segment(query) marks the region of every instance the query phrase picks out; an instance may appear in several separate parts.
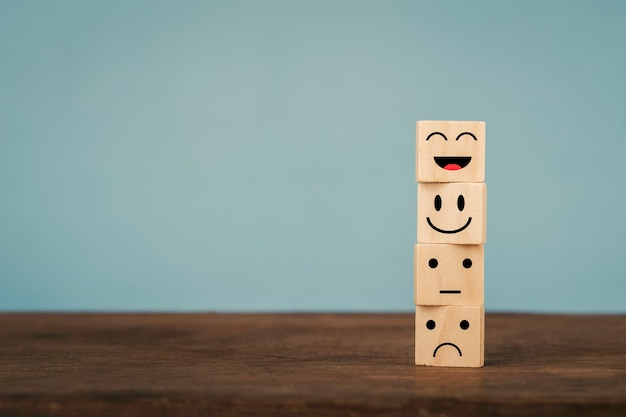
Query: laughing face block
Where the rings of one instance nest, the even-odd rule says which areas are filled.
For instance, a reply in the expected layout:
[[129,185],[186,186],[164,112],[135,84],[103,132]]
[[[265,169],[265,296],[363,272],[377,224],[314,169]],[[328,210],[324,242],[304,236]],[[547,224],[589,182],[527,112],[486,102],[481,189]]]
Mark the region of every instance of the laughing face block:
[[414,251],[414,300],[416,305],[484,305],[484,249],[482,245],[420,244],[416,244]]
[[482,367],[484,363],[484,306],[442,306],[432,307],[416,306],[415,361],[416,365],[460,367]]
[[422,243],[480,244],[486,243],[486,185],[482,183],[418,183],[417,220],[417,242]]
[[416,139],[416,181],[421,182],[484,182],[485,174],[485,123],[478,121],[418,121]]

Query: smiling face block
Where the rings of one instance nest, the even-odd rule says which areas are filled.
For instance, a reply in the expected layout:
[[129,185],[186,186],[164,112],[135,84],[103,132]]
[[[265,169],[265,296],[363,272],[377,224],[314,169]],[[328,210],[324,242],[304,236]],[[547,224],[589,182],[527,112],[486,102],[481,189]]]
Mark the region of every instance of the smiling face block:
[[485,123],[481,121],[417,121],[416,138],[416,181],[421,182],[484,182],[485,174]]
[[416,305],[484,305],[484,249],[482,245],[416,244],[414,251],[414,300]]
[[415,361],[416,365],[461,367],[482,367],[484,363],[484,306],[442,306],[432,307],[416,306]]
[[418,183],[417,220],[417,242],[422,243],[480,244],[486,243],[486,203],[487,195],[485,183]]

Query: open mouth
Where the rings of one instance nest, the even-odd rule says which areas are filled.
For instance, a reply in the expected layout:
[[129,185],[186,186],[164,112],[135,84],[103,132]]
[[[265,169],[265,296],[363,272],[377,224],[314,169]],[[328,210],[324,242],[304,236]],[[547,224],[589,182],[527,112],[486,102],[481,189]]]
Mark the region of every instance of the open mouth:
[[434,160],[438,166],[446,170],[450,170],[452,171],[461,169],[467,166],[471,162],[471,157],[462,156],[458,157],[441,157],[435,156]]
[[434,350],[433,357],[435,357],[437,352],[441,347],[446,346],[450,346],[455,347],[459,354],[459,356],[463,356],[462,355],[460,348],[456,345],[452,343],[447,342],[445,343],[441,343],[440,345],[436,346],[438,347]]
[[426,218],[426,219],[429,226],[439,233],[450,234],[452,234],[460,232],[464,230],[470,225],[472,218],[473,217],[469,217],[466,223],[466,224],[459,228],[454,230],[449,230],[441,229],[435,226],[431,221],[429,217]]

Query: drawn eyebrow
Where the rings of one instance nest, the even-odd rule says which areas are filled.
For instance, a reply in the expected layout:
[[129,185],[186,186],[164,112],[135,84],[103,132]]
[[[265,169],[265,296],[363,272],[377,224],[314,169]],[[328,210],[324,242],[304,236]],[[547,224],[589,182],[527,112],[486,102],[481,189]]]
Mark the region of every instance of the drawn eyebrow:
[[476,142],[477,140],[477,139],[475,135],[470,132],[463,132],[459,134],[456,139],[457,141],[464,135],[470,135]]
[[[448,140],[446,136],[443,133],[439,132],[433,132],[427,136],[426,141],[428,141],[431,137],[435,135],[439,135],[443,137],[446,141]],[[458,138],[457,139],[458,141]]]

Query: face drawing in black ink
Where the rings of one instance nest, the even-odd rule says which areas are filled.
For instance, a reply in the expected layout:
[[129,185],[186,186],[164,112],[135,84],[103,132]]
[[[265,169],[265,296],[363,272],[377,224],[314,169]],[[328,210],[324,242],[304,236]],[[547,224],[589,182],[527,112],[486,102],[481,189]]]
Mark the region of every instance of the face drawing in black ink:
[[417,365],[465,367],[479,367],[484,365],[484,346],[483,342],[484,328],[484,306],[416,306],[415,361]]
[[416,178],[418,182],[484,182],[485,164],[485,123],[476,121],[417,121],[416,164]]
[[[455,171],[463,169],[472,161],[472,155],[458,156],[452,156],[441,155],[432,157],[436,165],[443,169],[450,171]],[[466,131],[467,132],[462,132],[456,136],[456,141],[462,140],[472,140],[476,141],[478,140],[474,134]],[[448,141],[447,136],[442,132],[435,131],[431,133],[427,136],[426,141],[439,137],[443,140]]]
[[418,183],[418,225],[418,242],[425,243],[483,244],[486,237],[486,185],[482,183]]
[[[433,357],[436,357],[438,352],[441,347],[449,346],[457,350],[459,356],[463,356],[461,348],[454,343],[450,342],[443,342],[436,346],[433,352]],[[459,322],[459,328],[464,331],[469,329],[470,325],[469,321],[464,319]],[[434,330],[437,325],[435,321],[431,319],[426,322],[426,328],[429,330]]]
[[480,245],[432,244],[417,244],[414,248],[414,300],[416,305],[432,306],[441,305],[484,305],[484,247]]
[[[461,226],[457,228],[448,230],[446,229],[440,228],[434,225],[429,216],[427,216],[426,220],[429,226],[436,231],[440,233],[447,234],[451,234],[458,233],[466,229],[471,223],[473,217],[468,217],[466,222]],[[465,197],[460,193],[456,199],[456,207],[458,208],[459,212],[463,212],[465,208]],[[434,207],[437,212],[441,211],[443,204],[442,198],[438,193],[434,199]]]
[[[441,294],[461,294],[463,290],[457,289],[442,289],[438,291]],[[428,262],[428,264],[431,269],[436,269],[439,264],[438,260],[435,258],[431,258]],[[466,269],[470,269],[472,266],[472,260],[469,258],[465,258],[462,263],[463,267]]]

